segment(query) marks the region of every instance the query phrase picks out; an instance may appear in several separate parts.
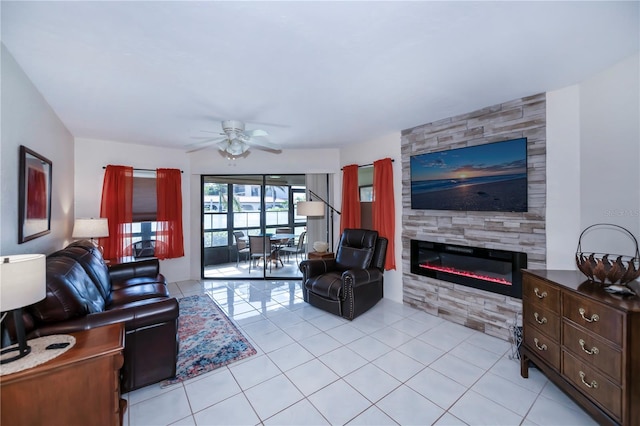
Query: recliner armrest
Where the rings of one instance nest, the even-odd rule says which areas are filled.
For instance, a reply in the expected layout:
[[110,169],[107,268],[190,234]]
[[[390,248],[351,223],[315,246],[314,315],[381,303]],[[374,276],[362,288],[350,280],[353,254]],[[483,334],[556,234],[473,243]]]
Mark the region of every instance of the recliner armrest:
[[300,263],[299,268],[303,275],[303,281],[309,278],[317,276],[328,272],[335,271],[337,265],[335,259],[314,259],[310,260],[305,260]]
[[383,272],[376,268],[368,268],[366,269],[354,269],[343,272],[342,277],[343,282],[347,284],[351,284],[353,288],[363,285],[370,284],[368,283],[379,281],[383,275]]
[[132,278],[144,276],[156,277],[159,273],[159,263],[158,259],[153,258],[151,259],[141,260],[139,261],[127,263],[113,265],[109,267],[109,275],[112,282],[123,281]]
[[173,321],[177,319],[179,315],[179,308],[177,299],[173,298],[158,298],[154,299],[148,299],[120,306],[118,308],[101,312],[91,314],[70,320],[41,325],[27,337],[32,338],[55,334],[68,333],[85,330],[119,322],[124,322],[126,331],[142,328],[169,321]]

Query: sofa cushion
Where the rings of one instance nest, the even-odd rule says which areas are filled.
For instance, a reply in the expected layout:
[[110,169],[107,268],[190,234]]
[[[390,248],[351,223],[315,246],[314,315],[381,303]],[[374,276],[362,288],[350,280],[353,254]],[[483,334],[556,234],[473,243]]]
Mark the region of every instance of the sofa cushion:
[[106,305],[108,309],[113,309],[117,306],[128,304],[138,301],[162,297],[166,298],[169,297],[167,286],[162,283],[145,283],[147,284],[134,285],[123,287],[117,290],[112,291]]
[[94,247],[81,246],[78,244],[69,246],[50,255],[49,257],[65,256],[74,259],[80,264],[91,279],[96,287],[100,292],[103,298],[107,299],[111,290],[110,287],[110,280],[108,268],[104,262],[103,258],[100,252]]
[[105,300],[89,276],[81,265],[73,259],[65,256],[55,256],[47,259],[46,266],[46,298],[28,308],[30,312],[39,322],[48,322],[61,321],[102,311],[105,307]]
[[115,291],[129,287],[134,286],[149,284],[163,284],[166,288],[166,278],[161,274],[151,276],[142,276],[120,280],[113,280],[112,282],[111,291]]
[[342,273],[339,271],[332,271],[324,274],[308,278],[305,283],[305,287],[310,291],[320,296],[333,300],[339,300],[342,287]]
[[159,271],[159,260],[152,257],[151,259],[137,260],[133,262],[109,265],[109,275],[113,284],[117,282],[126,280],[133,277],[146,277],[161,278],[160,281],[165,282],[164,278]]

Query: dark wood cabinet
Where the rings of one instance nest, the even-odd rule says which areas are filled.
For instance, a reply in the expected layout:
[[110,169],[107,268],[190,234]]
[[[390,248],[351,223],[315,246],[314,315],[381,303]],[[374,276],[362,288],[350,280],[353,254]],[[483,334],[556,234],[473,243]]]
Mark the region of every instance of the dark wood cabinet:
[[69,334],[76,338],[75,346],[56,358],[35,367],[0,378],[1,408],[0,424],[5,425],[98,425],[113,426],[121,424],[124,405],[120,397],[119,372],[123,363],[124,333],[123,324],[120,323]]
[[[523,270],[523,344],[521,348],[521,376],[528,377],[529,362],[533,362],[546,376],[569,395],[601,424],[640,425],[640,297],[615,295],[606,292],[601,284],[588,281],[579,271]],[[640,294],[638,283],[632,283],[636,293]]]

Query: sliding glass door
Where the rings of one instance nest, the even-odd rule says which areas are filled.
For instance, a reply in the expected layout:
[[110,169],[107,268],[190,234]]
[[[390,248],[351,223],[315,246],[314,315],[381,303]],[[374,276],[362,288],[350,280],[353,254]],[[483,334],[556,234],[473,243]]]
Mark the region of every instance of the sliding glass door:
[[202,278],[223,279],[262,279],[266,278],[289,279],[299,279],[301,275],[297,263],[306,256],[306,217],[296,215],[296,202],[305,200],[305,175],[203,175],[202,180]]

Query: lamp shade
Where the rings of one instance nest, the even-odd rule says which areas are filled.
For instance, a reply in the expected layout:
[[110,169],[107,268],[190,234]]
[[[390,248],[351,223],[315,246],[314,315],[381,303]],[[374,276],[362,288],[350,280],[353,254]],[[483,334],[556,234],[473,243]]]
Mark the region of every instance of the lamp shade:
[[308,201],[302,202],[302,201],[297,203],[297,215],[302,216],[317,216],[321,217],[325,215],[325,206],[323,202],[317,201]]
[[30,305],[43,299],[46,295],[46,266],[44,254],[25,254],[21,255],[1,256],[0,271],[0,311],[4,312]]
[[91,218],[87,219],[76,219],[74,225],[72,236],[73,239],[94,238],[103,238],[109,236],[108,222],[107,218]]

